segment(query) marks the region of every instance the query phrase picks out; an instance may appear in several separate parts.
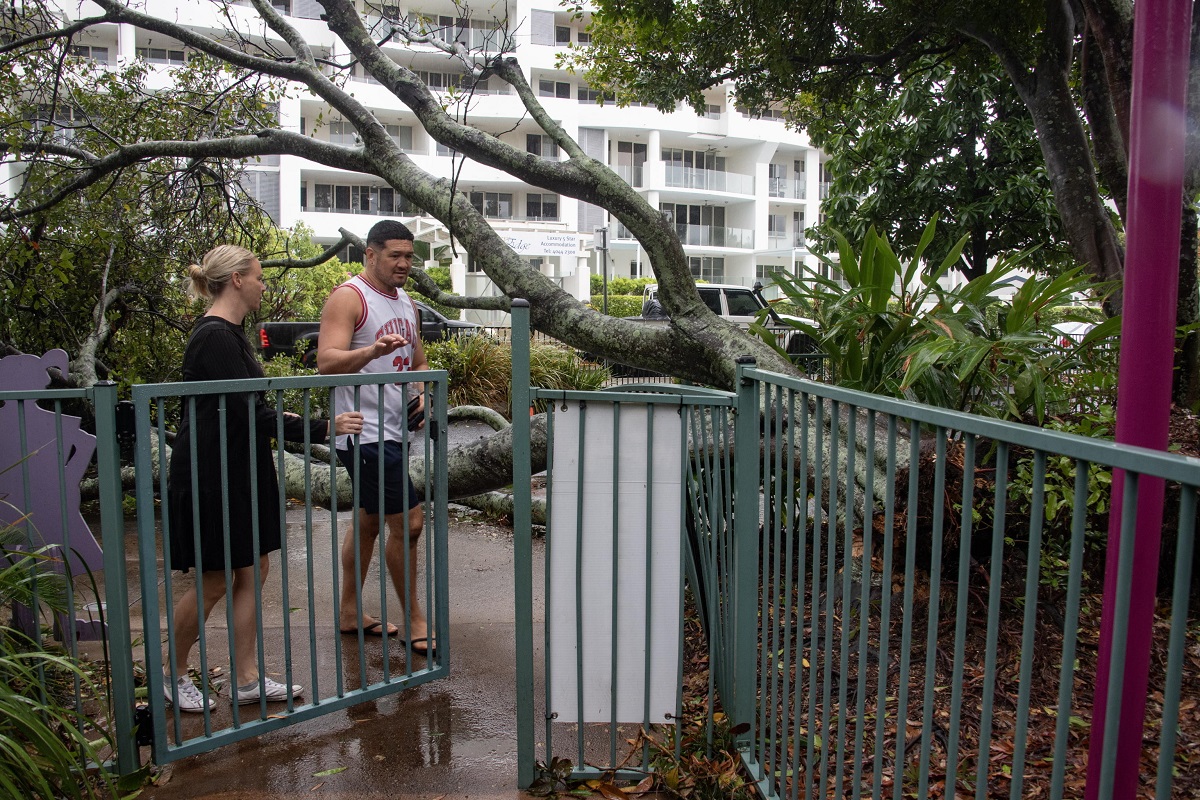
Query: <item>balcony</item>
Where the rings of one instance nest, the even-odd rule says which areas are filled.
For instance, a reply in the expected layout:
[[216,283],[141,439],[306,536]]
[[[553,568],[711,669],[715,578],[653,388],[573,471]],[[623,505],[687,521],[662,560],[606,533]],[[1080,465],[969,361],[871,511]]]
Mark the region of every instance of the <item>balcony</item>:
[[665,167],[665,186],[675,188],[698,189],[752,195],[754,191],[754,180],[753,176],[736,173],[681,166],[668,163]]
[[806,185],[804,181],[796,180],[785,178],[772,177],[768,179],[769,183],[768,195],[773,198],[794,199],[802,200],[806,198]]
[[640,166],[619,165],[614,168],[619,177],[632,187],[638,188],[643,186],[643,178],[644,168]]
[[398,208],[391,210],[379,207],[374,208],[317,206],[310,204],[301,207],[301,211],[307,213],[325,213],[382,216],[427,216],[426,212],[413,208],[408,209]]
[[725,247],[731,248],[754,249],[754,230],[706,225],[680,224],[675,225],[676,232],[682,244],[692,246]]

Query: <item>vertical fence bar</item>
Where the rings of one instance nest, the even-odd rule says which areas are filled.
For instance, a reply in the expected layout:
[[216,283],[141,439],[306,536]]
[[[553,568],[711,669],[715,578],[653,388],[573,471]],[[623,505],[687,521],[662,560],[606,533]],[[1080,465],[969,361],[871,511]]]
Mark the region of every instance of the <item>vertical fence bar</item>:
[[[529,320],[530,308],[527,300],[514,299],[511,308],[512,334],[512,352],[511,414],[513,433],[514,535],[515,630],[515,660],[516,676],[518,788],[525,789],[533,782],[535,761],[534,732],[533,640],[531,506],[531,466],[529,409],[530,365]],[[582,739],[582,721],[579,727]]]
[[1180,489],[1179,520],[1176,543],[1176,558],[1172,604],[1172,619],[1169,637],[1167,671],[1164,690],[1163,714],[1155,800],[1167,800],[1171,793],[1181,689],[1183,682],[1182,669],[1188,620],[1189,594],[1193,556],[1196,513],[1196,491],[1194,487],[1183,485]]
[[125,558],[124,525],[120,471],[120,455],[116,431],[115,409],[117,400],[117,385],[110,381],[101,381],[93,387],[97,443],[97,468],[100,492],[100,507],[103,559],[105,574],[105,601],[110,674],[111,678],[114,725],[112,740],[117,759],[117,772],[122,775],[130,774],[140,768],[140,759],[134,736],[133,710],[135,703],[135,688],[132,658],[124,657],[133,650],[128,612],[129,605]]
[[958,778],[958,756],[965,657],[966,628],[968,608],[974,499],[974,479],[976,438],[969,434],[965,436],[963,462],[961,531],[959,539],[959,559],[956,592],[955,633],[951,705],[947,749],[945,785],[947,797],[955,798]]
[[998,636],[1003,567],[1002,563],[1005,531],[1004,522],[1006,513],[1008,458],[1008,442],[998,442],[996,456],[992,542],[990,558],[988,612],[986,637],[985,666],[976,777],[976,800],[986,800],[990,767],[991,735],[997,654],[996,649]]
[[[852,800],[858,800],[861,796],[866,720],[867,669],[870,614],[870,601],[873,571],[873,549],[875,442],[876,412],[868,409],[866,420],[866,461],[864,485],[862,562],[860,578],[858,669],[855,742],[851,790]],[[880,663],[879,670],[885,669]],[[882,710],[876,707],[877,714]]]
[[903,778],[906,755],[907,722],[908,704],[910,693],[909,683],[912,629],[913,625],[917,521],[917,515],[912,512],[918,505],[920,426],[918,422],[909,420],[910,457],[909,461],[907,519],[905,556],[900,668],[898,688],[896,748],[893,788],[893,800],[899,800],[903,795]]
[[620,474],[620,417],[621,403],[612,403],[612,460],[611,541],[612,539],[610,590],[611,597],[609,654],[610,658],[610,712],[609,735],[610,740],[609,765],[616,766],[616,760],[619,684],[618,666],[619,598],[618,584],[620,559],[619,493],[618,489]]
[[1067,597],[1063,628],[1064,632],[1056,724],[1055,745],[1050,793],[1051,800],[1061,800],[1063,795],[1067,752],[1068,748],[1075,658],[1083,567],[1083,556],[1088,506],[1088,487],[1090,462],[1076,460]]
[[872,798],[882,797],[882,780],[886,714],[887,688],[889,668],[889,648],[891,628],[891,604],[892,600],[896,462],[897,420],[894,415],[888,415],[887,451],[885,468],[886,480],[883,538],[883,563],[881,569],[881,583],[882,587],[879,632],[879,668],[877,672],[877,686],[875,748],[874,768],[872,778]]
[[[1124,675],[1126,665],[1125,652],[1130,626],[1129,611],[1134,588],[1133,583],[1135,556],[1133,546],[1137,533],[1137,522],[1141,477],[1138,473],[1127,471],[1124,476],[1124,496],[1120,521],[1116,576],[1116,593],[1113,616],[1111,648],[1108,655],[1110,659],[1107,688],[1107,701],[1102,732],[1103,742],[1098,791],[1098,798],[1113,798],[1116,786],[1121,727],[1121,706],[1123,701]],[[1091,789],[1089,776],[1089,795]]]
[[[844,510],[843,537],[841,606],[837,744],[836,749],[835,791],[844,797],[845,748],[851,717],[847,712],[850,647],[850,624],[852,601],[851,595],[853,534],[855,517],[854,496],[856,457],[857,407],[849,404],[845,437],[846,468],[840,471],[846,481],[842,506]],[[854,724],[859,725],[857,718]]]
[[[936,676],[942,549],[943,540],[946,446],[946,430],[940,427],[935,430],[935,466],[932,531],[932,549],[929,576],[929,596],[927,614],[925,681],[922,705],[922,719],[918,797],[928,797],[930,762]],[[913,515],[911,507],[908,514]]]
[[[732,584],[731,591],[734,607],[733,688],[733,724],[752,723],[755,717],[755,655],[758,651],[756,610],[758,593],[757,561],[758,493],[759,400],[757,384],[743,374],[757,363],[751,356],[738,357],[736,368],[737,408],[735,422],[734,458],[739,467],[736,473]],[[738,740],[739,749],[753,747],[754,738]]]
[[[817,396],[811,425],[813,489],[811,523],[812,539],[811,590],[809,596],[810,614],[809,670],[806,767],[805,776],[805,797],[809,796],[809,786],[813,786],[813,797],[824,794],[824,788],[812,780],[814,776],[814,758],[818,738],[814,730],[819,714],[817,704],[820,663],[821,621],[819,612],[821,591],[822,541],[821,537],[824,482],[823,430],[825,400]],[[822,759],[821,775],[824,770]]]
[[[544,612],[543,629],[544,655],[543,662],[545,711],[543,721],[544,727],[546,762],[550,761],[554,752],[553,746],[552,675],[551,663],[553,642],[550,632],[550,626],[556,612],[555,599],[552,592],[552,571],[544,568]],[[546,495],[546,528],[544,564],[551,564],[554,532],[551,528],[554,466],[555,419],[556,415],[553,403],[548,403],[546,408],[547,444]],[[523,502],[532,503],[532,486],[528,493],[522,493],[519,486],[514,486],[514,521],[516,506]],[[529,725],[533,727],[532,712]]]

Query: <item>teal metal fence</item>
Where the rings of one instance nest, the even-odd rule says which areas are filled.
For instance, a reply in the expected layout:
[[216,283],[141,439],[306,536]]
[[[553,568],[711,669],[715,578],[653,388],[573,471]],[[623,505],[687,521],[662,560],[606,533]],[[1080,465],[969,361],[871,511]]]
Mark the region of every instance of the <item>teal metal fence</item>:
[[[518,618],[519,722],[521,785],[531,784],[535,761],[568,760],[574,778],[637,777],[672,763],[646,741],[675,746],[695,729],[657,714],[615,714],[630,660],[644,671],[636,688],[651,684],[653,643],[618,633],[622,606],[651,596],[621,582],[631,542],[650,541],[659,489],[646,469],[623,475],[621,451],[638,451],[655,475],[677,470],[683,485],[679,524],[681,567],[703,626],[704,653],[692,653],[678,680],[699,702],[685,712],[711,746],[724,715],[738,740],[747,770],[764,798],[1082,797],[1090,740],[1101,735],[1112,753],[1118,710],[1103,731],[1091,727],[1107,523],[1114,469],[1125,473],[1121,542],[1131,542],[1134,511],[1151,477],[1167,482],[1169,540],[1162,576],[1143,772],[1147,797],[1193,796],[1200,784],[1192,753],[1200,746],[1200,628],[1187,620],[1200,461],[850,391],[758,370],[752,362],[740,365],[737,395],[658,384],[596,393],[548,392],[531,387],[513,403],[548,401],[546,583],[536,588],[518,562],[518,604],[542,600],[547,624],[538,631]],[[650,407],[674,408],[677,431],[670,469],[652,457],[659,424],[624,427]],[[606,665],[607,718],[587,717],[587,664]],[[564,723],[554,688],[565,672],[554,666],[554,652],[565,648],[577,661],[567,681],[578,708]],[[621,484],[630,481],[651,487],[633,501],[646,507],[631,514],[620,498]],[[563,599],[553,576],[566,570],[577,591]],[[524,477],[516,470],[518,541],[521,533]],[[596,602],[614,621],[598,628],[587,604]],[[1119,653],[1130,621],[1120,614],[1116,634]],[[532,697],[535,674],[545,678],[545,697]],[[675,564],[638,564],[641,577]],[[514,395],[524,363],[514,351]],[[555,562],[554,551],[565,546],[575,561]],[[706,686],[696,686],[697,665],[707,665]],[[591,537],[602,538],[604,551],[587,551]],[[588,581],[606,584],[605,591],[586,594]],[[1101,784],[1096,797],[1112,797],[1110,784]],[[527,311],[514,306],[514,327]],[[647,603],[647,619],[663,609]]]
[[[81,725],[80,733],[96,743],[94,757],[113,761],[113,768],[125,774],[137,768],[137,749],[134,742],[133,663],[124,655],[131,651],[130,631],[123,611],[128,603],[123,584],[103,581],[104,574],[124,574],[120,457],[116,423],[117,386],[107,381],[86,389],[0,391],[0,415],[3,421],[4,489],[0,489],[0,526],[16,547],[39,555],[29,605],[10,602],[4,624],[27,638],[5,634],[8,647],[32,646],[94,665],[88,685],[74,674],[64,688],[61,675],[41,670],[40,700],[66,704]],[[80,477],[95,453],[96,473],[89,481],[98,498],[100,535],[93,534],[80,515]],[[61,579],[63,609],[55,612],[46,602],[51,588],[36,577],[39,572],[49,581]],[[6,568],[18,560],[6,547]],[[39,364],[34,377],[45,379],[44,367]],[[81,767],[87,767],[88,755],[80,751]],[[94,429],[94,437],[82,428]]]
[[[446,373],[432,371],[380,376],[325,376],[135,386],[132,391],[135,426],[118,436],[117,386],[107,382],[85,390],[0,391],[1,451],[13,463],[1,465],[0,524],[24,551],[44,551],[42,584],[35,582],[31,603],[7,603],[5,626],[28,636],[32,647],[66,654],[83,665],[92,682],[43,673],[42,697],[52,695],[75,710],[98,757],[122,775],[134,772],[142,762],[141,746],[151,745],[155,762],[165,763],[448,675],[449,667],[447,564]],[[198,397],[217,397],[221,413],[220,441],[228,442],[227,412],[238,404],[249,404],[249,443],[257,438],[254,393],[267,392],[277,414],[293,410],[306,421],[321,408],[334,417],[332,387],[355,386],[355,407],[364,392],[381,392],[386,383],[424,384],[425,429],[401,443],[425,502],[419,549],[399,548],[404,577],[395,588],[418,595],[437,645],[427,657],[415,652],[410,636],[367,638],[361,630],[364,613],[409,630],[410,616],[398,611],[383,547],[388,535],[406,538],[411,532],[404,514],[400,529],[379,535],[375,564],[355,598],[356,636],[339,634],[340,539],[345,528],[360,536],[358,516],[331,504],[325,509],[314,507],[314,484],[340,488],[342,508],[357,502],[362,482],[337,481],[335,465],[317,466],[284,450],[280,419],[270,455],[279,475],[282,554],[271,557],[270,578],[254,574],[255,660],[262,673],[281,682],[303,684],[304,692],[290,702],[231,704],[228,681],[235,668],[231,611],[215,610],[193,653],[188,676],[164,673],[163,649],[172,656],[180,621],[171,614],[174,602],[194,580],[162,568],[169,559],[167,469],[169,440],[181,414],[194,414]],[[203,713],[181,715],[162,689],[179,677],[191,677],[214,706]],[[136,438],[133,471],[136,478],[137,532],[127,531],[123,511],[121,441]],[[65,610],[54,613],[45,602],[53,574],[65,574]],[[225,512],[225,536],[260,537],[256,520],[233,520]],[[86,467],[85,496],[98,499],[99,518],[80,515],[80,479]],[[222,455],[220,474],[200,473],[195,483],[223,486],[230,460]],[[300,491],[288,491],[285,472],[299,471]],[[415,588],[409,576],[410,555],[421,563]],[[220,597],[229,609],[229,590]],[[80,752],[81,768],[90,755]]]
[[[430,371],[380,375],[317,376],[134,386],[132,393],[137,427],[138,548],[145,645],[144,658],[155,762],[165,763],[448,675],[449,668],[446,485],[446,373]],[[237,586],[227,564],[223,584],[224,614],[210,617],[210,630],[177,616],[173,611],[190,583],[163,566],[172,562],[167,471],[153,469],[167,460],[168,421],[185,415],[194,420],[199,398],[217,397],[221,474],[199,474],[194,423],[191,427],[192,497],[201,497],[200,486],[226,486],[230,451],[249,453],[250,496],[258,496],[255,467],[257,428],[254,404],[259,392],[274,392],[275,419],[273,460],[279,477],[278,506],[283,557],[270,560],[280,577],[265,581],[256,562],[253,571],[255,641],[253,655],[258,673],[283,684],[304,686],[302,695],[269,705],[264,697],[250,705],[229,702],[238,669],[233,594]],[[354,386],[354,411],[366,392],[377,392],[376,408],[385,409],[384,390],[387,384],[424,385],[427,435],[417,437],[405,432],[400,451],[404,462],[424,465],[413,477],[426,501],[422,535],[417,548],[400,547],[389,565],[387,540],[409,541],[409,515],[397,514],[401,528],[378,532],[374,554],[377,573],[364,573],[362,591],[354,594],[355,637],[344,636],[342,528],[353,531],[356,572],[363,572],[359,559],[360,517],[355,513],[338,513],[335,501],[323,513],[313,508],[314,482],[357,507],[363,481],[339,479],[336,459],[317,467],[308,458],[291,465],[284,443],[285,394],[295,394],[292,403],[306,422],[317,404],[327,407],[329,419],[348,409],[334,406],[333,387]],[[410,607],[396,612],[395,593],[419,598],[437,646],[425,656],[413,650]],[[249,537],[256,547],[262,535],[257,519],[230,520],[227,489],[220,495],[226,554],[233,536]],[[178,674],[174,665],[179,631],[198,628],[197,650],[187,674]],[[182,678],[197,684],[205,705],[198,714],[181,714],[175,682]],[[400,637],[366,638],[361,621],[367,613],[386,625],[396,624]],[[243,406],[248,446],[228,445],[235,403]],[[288,496],[303,496],[300,539],[288,532]],[[197,594],[204,596],[204,580],[219,579],[210,572],[194,573]],[[299,483],[288,493],[285,475],[299,471]],[[382,499],[384,452],[380,448],[377,465]],[[422,566],[420,577],[410,566],[414,557]],[[201,502],[191,510],[194,522],[200,516]],[[306,431],[302,450],[313,447]]]
[[[1133,577],[1128,567],[1136,505],[1152,477],[1167,481],[1174,570],[1162,578],[1174,594],[1161,603],[1154,623],[1162,657],[1153,676],[1143,775],[1155,797],[1194,796],[1199,776],[1190,758],[1177,758],[1177,737],[1186,737],[1185,755],[1195,747],[1196,662],[1185,655],[1200,639],[1187,618],[1200,461],[935,409],[787,378],[742,365],[738,413],[760,421],[735,466],[734,539],[728,546],[748,555],[729,578],[730,593],[755,603],[734,625],[734,654],[755,653],[755,664],[736,664],[733,718],[748,723],[744,759],[766,797],[1075,797],[1083,795],[1088,744],[1092,736],[1104,736],[1106,767],[1114,758],[1116,709],[1104,731],[1091,730],[1104,532],[1095,515],[1108,507],[1111,471],[1125,471],[1119,601]],[[1119,612],[1115,634],[1119,654],[1130,622]],[[1111,797],[1111,777],[1098,787],[1098,797]]]

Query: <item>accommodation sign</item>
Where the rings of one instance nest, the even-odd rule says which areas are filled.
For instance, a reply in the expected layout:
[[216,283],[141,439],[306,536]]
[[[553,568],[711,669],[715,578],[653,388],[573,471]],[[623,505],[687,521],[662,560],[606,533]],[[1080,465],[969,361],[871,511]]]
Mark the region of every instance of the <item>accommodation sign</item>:
[[510,231],[499,234],[508,246],[521,256],[577,256],[579,252],[579,239],[577,235],[572,233],[532,232],[514,232]]

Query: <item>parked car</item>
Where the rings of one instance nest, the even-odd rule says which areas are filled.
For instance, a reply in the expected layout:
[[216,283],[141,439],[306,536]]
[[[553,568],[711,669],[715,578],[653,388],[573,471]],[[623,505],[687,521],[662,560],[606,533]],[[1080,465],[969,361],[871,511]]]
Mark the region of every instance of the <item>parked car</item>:
[[[307,346],[301,354],[301,362],[307,367],[315,367],[319,332],[319,322],[313,321],[298,322],[265,322],[257,325],[259,346],[264,358],[269,359],[281,354],[294,354],[300,342],[306,342]],[[414,300],[420,319],[422,341],[427,343],[441,341],[457,336],[477,332],[481,326],[473,323],[448,318],[433,308],[420,301]]]
[[[786,318],[774,311],[761,294],[761,284],[757,283],[753,288],[737,285],[711,284],[701,284],[697,286],[700,297],[715,314],[747,329],[763,310],[767,310],[766,326],[776,337],[781,346],[793,359],[821,352],[819,348],[809,335],[791,326]],[[668,319],[657,297],[658,284],[650,284],[645,287],[643,294],[643,304],[641,317],[635,318],[653,322],[664,322]],[[809,320],[800,320],[811,325],[816,326]]]

